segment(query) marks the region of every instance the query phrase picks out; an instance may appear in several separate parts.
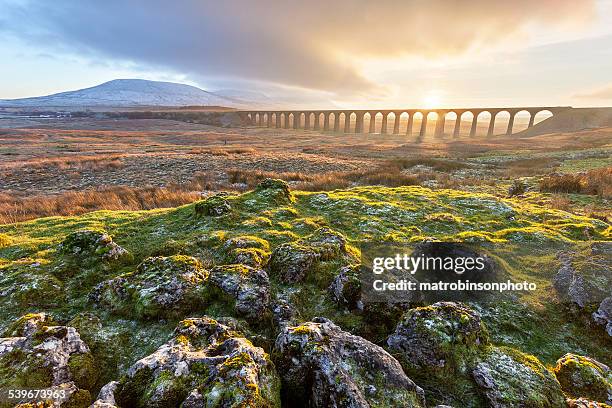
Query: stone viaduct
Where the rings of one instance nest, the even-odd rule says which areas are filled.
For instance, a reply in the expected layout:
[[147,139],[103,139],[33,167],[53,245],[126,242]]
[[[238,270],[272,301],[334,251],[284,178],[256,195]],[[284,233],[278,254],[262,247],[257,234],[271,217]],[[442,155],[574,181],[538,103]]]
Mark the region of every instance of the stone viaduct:
[[[502,113],[510,114],[505,134],[509,135],[513,133],[514,122],[517,114],[525,112],[530,116],[528,128],[533,127],[536,115],[540,112],[549,111],[553,116],[572,107],[556,107],[524,107],[502,108],[469,108],[377,110],[306,110],[276,111],[259,110],[238,112],[246,124],[275,128],[317,130],[351,133],[375,133],[376,119],[381,117],[380,134],[399,134],[401,117],[407,120],[406,135],[412,135],[415,116],[421,117],[421,122],[418,131],[418,136],[423,137],[427,130],[428,116],[432,113],[436,114],[434,136],[441,136],[444,132],[448,114],[454,113],[454,124],[452,134],[455,138],[459,135],[463,116],[470,112],[472,116],[471,126],[469,135],[473,137],[476,133],[479,116],[483,113],[489,113],[487,136],[493,135],[497,116]],[[364,129],[364,119],[368,114],[370,119],[368,129]]]

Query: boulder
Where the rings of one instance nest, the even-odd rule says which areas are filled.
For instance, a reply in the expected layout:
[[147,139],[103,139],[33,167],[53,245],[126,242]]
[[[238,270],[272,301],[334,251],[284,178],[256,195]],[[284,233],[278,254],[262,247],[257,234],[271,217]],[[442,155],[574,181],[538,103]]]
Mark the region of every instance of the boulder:
[[554,372],[565,394],[573,398],[584,398],[609,404],[612,404],[612,372],[609,367],[591,358],[574,354],[568,353],[558,360],[554,369]]
[[119,384],[117,381],[111,381],[102,387],[99,393],[96,401],[92,404],[90,408],[118,408],[116,404],[115,397],[114,395]]
[[175,330],[173,338],[152,354],[136,362],[116,384],[107,386],[109,392],[98,401],[123,407],[238,407],[269,408],[280,407],[280,382],[273,364],[263,349],[256,347],[239,333],[209,317],[183,319]]
[[559,253],[558,258],[561,263],[561,267],[553,279],[553,286],[562,300],[575,304],[582,309],[592,305],[598,305],[607,297],[612,296],[612,253],[611,246],[601,246],[593,244],[589,250]]
[[319,254],[321,260],[324,261],[330,260],[348,254],[347,249],[347,242],[345,236],[326,227],[318,229],[312,234],[304,238],[303,242],[309,246]]
[[189,256],[181,255],[175,255],[168,257],[153,257],[145,259],[138,267],[136,273],[124,275],[101,283],[96,286],[90,295],[90,300],[100,306],[105,307],[115,312],[129,312],[133,309],[139,316],[149,318],[172,316],[188,313],[204,303],[206,299],[206,281],[208,277],[208,273],[197,259]]
[[265,240],[254,236],[241,236],[228,239],[223,245],[221,249],[223,253],[223,260],[228,264],[242,264],[260,268],[265,266],[269,259],[270,255],[269,251],[270,247],[269,243]]
[[102,231],[94,230],[81,230],[69,234],[59,246],[58,250],[65,255],[76,258],[82,261],[90,260],[91,261],[100,260],[110,262],[130,262],[133,258],[129,252],[114,242],[111,236]]
[[55,406],[85,407],[91,403],[90,391],[95,385],[97,374],[94,360],[87,345],[81,339],[74,327],[56,325],[48,315],[43,313],[33,313],[24,316],[10,326],[5,333],[8,337],[0,338],[0,389],[43,389],[56,392]]
[[248,318],[255,319],[261,318],[268,309],[270,298],[270,285],[267,273],[264,270],[240,264],[224,265],[215,267],[211,270],[209,278],[209,283],[215,286],[235,300],[235,311],[239,314]]
[[220,193],[209,197],[196,203],[194,209],[196,216],[203,216],[218,217],[227,214],[231,212],[232,208],[227,198],[228,194]]
[[253,192],[259,197],[263,197],[268,202],[279,205],[286,204],[290,204],[294,202],[294,198],[291,193],[288,185],[285,181],[277,179],[272,179],[268,178],[259,183]]
[[612,336],[612,296],[609,296],[602,301],[599,306],[597,311],[593,312],[592,317],[595,322],[600,325],[604,327],[606,332],[608,336]]
[[363,303],[361,297],[361,283],[359,276],[358,266],[345,266],[341,268],[329,287],[328,290],[333,300],[339,305],[352,310],[355,309],[363,310]]
[[387,344],[391,352],[398,354],[404,366],[414,369],[434,369],[439,368],[452,371],[465,372],[467,368],[471,366],[483,349],[489,342],[488,333],[482,322],[479,314],[463,304],[454,302],[439,302],[430,306],[411,309],[403,315],[393,334],[388,337]]
[[329,320],[322,318],[316,318],[299,326],[287,327],[280,333],[276,341],[274,355],[282,377],[284,397],[287,401],[299,406],[320,407],[382,407],[386,406],[425,407],[423,391],[405,375],[398,361],[380,347],[362,338],[343,331]]
[[284,283],[294,283],[302,281],[315,267],[321,256],[311,247],[297,243],[292,242],[282,244],[275,248],[272,253],[269,264],[270,271],[281,279]]
[[545,408],[566,408],[565,397],[557,380],[554,375],[534,357],[509,348],[503,348],[491,348],[481,359],[472,372],[473,377],[480,390],[487,400],[487,406],[493,408],[520,408],[524,407]]
[[608,405],[608,404],[591,401],[588,400],[583,398],[578,398],[580,399],[569,399],[567,400],[568,408],[612,408],[612,406]]

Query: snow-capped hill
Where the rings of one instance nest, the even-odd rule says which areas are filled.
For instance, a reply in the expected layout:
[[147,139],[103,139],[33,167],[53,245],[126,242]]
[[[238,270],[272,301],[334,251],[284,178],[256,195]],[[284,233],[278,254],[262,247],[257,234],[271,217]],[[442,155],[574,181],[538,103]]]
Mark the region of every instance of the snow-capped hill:
[[136,106],[208,106],[247,107],[252,102],[236,98],[215,94],[190,85],[170,82],[153,81],[138,79],[117,79],[92,87],[73,91],[63,92],[46,96],[17,99],[0,99],[0,106],[13,107],[72,107],[105,106],[125,107]]

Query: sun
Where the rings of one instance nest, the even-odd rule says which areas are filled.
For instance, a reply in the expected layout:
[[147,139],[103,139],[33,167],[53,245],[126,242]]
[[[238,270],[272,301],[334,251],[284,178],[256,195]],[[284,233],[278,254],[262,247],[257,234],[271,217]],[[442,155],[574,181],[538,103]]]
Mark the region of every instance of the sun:
[[439,92],[435,91],[431,91],[424,95],[423,102],[424,108],[428,109],[437,108],[441,106],[441,97]]

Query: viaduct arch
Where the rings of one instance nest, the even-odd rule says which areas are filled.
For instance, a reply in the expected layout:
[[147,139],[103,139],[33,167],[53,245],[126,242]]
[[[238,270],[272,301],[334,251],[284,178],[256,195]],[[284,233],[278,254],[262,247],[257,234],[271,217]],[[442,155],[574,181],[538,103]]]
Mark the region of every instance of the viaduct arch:
[[[434,136],[440,136],[444,133],[447,120],[447,115],[452,114],[452,137],[458,137],[461,131],[462,118],[467,114],[471,114],[472,118],[469,133],[470,138],[476,136],[480,114],[489,114],[488,123],[484,122],[487,127],[487,136],[493,136],[497,117],[500,113],[509,114],[508,124],[505,132],[506,136],[513,134],[515,120],[518,113],[529,115],[528,129],[534,126],[536,114],[547,111],[554,115],[562,111],[573,109],[570,107],[558,106],[556,107],[464,108],[430,109],[370,110],[309,110],[287,111],[237,111],[245,123],[259,127],[332,131],[345,133],[372,134],[376,132],[377,118],[383,117],[380,123],[380,134],[400,134],[400,124],[403,117],[406,124],[406,129],[404,133],[409,136],[416,135],[420,138],[424,137],[427,131],[428,117],[433,112],[437,117],[435,124]],[[367,113],[369,117],[369,125],[364,129],[364,118]],[[415,129],[415,116],[420,119],[420,125]]]

